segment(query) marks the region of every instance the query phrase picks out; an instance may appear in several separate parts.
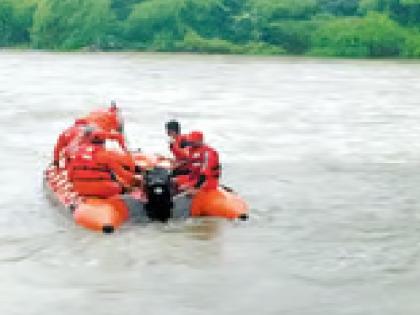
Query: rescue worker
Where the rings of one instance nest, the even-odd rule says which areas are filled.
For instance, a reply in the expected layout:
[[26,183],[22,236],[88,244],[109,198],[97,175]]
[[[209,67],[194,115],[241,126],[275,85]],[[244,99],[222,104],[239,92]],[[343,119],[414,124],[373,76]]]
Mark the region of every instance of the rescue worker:
[[68,176],[74,187],[74,190],[83,196],[109,197],[121,193],[139,183],[142,179],[134,175],[134,161],[129,153],[122,154],[117,152],[107,151],[104,145],[105,140],[97,133],[89,128],[87,128],[82,141],[70,162],[68,168]]
[[181,190],[185,190],[193,194],[199,189],[203,189],[207,190],[216,189],[219,185],[219,179],[221,175],[221,167],[219,161],[219,155],[216,150],[204,143],[204,137],[202,132],[198,131],[193,131],[188,136],[188,141],[191,146],[188,159],[191,172],[188,176],[178,176],[176,180]]
[[173,176],[186,175],[190,173],[190,169],[188,167],[188,159],[189,155],[188,144],[188,136],[181,134],[181,127],[179,122],[175,120],[169,120],[165,125],[166,131],[169,138],[169,146],[170,150],[174,157],[173,170],[172,172]]

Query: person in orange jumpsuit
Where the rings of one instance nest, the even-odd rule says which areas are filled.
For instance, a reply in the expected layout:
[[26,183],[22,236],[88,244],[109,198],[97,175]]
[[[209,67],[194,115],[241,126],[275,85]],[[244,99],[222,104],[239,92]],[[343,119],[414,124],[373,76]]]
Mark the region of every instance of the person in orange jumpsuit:
[[190,170],[188,166],[189,149],[188,148],[188,136],[181,133],[181,127],[178,121],[174,120],[170,120],[165,125],[167,134],[169,138],[169,146],[170,150],[174,157],[174,164],[172,172],[173,176],[186,175],[190,173]]
[[202,132],[198,131],[192,131],[188,137],[191,147],[189,151],[188,164],[191,171],[190,175],[182,175],[177,177],[176,180],[180,190],[185,190],[193,193],[199,189],[206,189],[204,190],[216,189],[219,185],[219,179],[221,175],[221,167],[219,161],[219,155],[216,150],[204,143],[204,137]]
[[139,183],[139,179],[134,172],[134,162],[130,154],[124,154],[117,152],[107,151],[104,145],[104,141],[100,134],[93,132],[88,132],[79,146],[68,166],[68,176],[74,187],[75,191],[84,196],[109,197],[121,193]]

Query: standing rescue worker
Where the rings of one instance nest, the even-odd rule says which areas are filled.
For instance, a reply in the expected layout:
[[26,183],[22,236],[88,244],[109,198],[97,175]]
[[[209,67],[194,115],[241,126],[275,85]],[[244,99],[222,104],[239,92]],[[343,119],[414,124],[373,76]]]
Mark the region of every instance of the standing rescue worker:
[[189,153],[189,165],[191,172],[189,176],[178,176],[176,180],[181,190],[186,190],[193,193],[198,189],[206,189],[204,190],[216,189],[219,185],[219,179],[221,175],[221,167],[219,161],[219,155],[216,150],[204,143],[204,137],[202,132],[198,131],[193,131],[188,136],[188,140],[191,147]]
[[181,126],[179,122],[175,120],[169,120],[165,125],[166,131],[169,138],[169,147],[174,157],[174,165],[172,174],[175,176],[182,175],[186,175],[190,173],[190,170],[188,166],[189,151],[187,147],[188,143],[188,136],[181,134]]

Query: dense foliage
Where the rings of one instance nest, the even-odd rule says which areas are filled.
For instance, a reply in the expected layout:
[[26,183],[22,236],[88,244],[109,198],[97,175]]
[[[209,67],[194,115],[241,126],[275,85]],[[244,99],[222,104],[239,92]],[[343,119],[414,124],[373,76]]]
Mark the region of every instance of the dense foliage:
[[27,47],[43,49],[70,50],[76,49],[174,51],[247,54],[300,54],[326,56],[367,57],[420,57],[420,0],[0,0],[0,47]]

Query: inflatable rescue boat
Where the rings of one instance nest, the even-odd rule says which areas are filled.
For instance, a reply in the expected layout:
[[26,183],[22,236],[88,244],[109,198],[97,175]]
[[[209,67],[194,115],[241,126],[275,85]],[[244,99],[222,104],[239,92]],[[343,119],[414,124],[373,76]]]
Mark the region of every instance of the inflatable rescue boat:
[[144,184],[140,187],[135,187],[126,192],[106,198],[102,198],[95,196],[82,196],[77,193],[68,177],[67,171],[51,165],[45,170],[44,179],[44,187],[50,198],[68,211],[78,225],[93,231],[108,233],[112,233],[129,220],[144,223],[155,221],[165,222],[171,219],[184,219],[190,217],[211,216],[232,219],[246,220],[248,216],[248,206],[242,198],[230,189],[221,187],[213,190],[200,190],[192,197],[184,193],[174,193],[170,178],[170,168],[166,160],[154,156],[150,156],[140,153],[133,153],[136,166],[144,173]]

